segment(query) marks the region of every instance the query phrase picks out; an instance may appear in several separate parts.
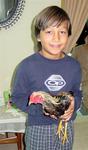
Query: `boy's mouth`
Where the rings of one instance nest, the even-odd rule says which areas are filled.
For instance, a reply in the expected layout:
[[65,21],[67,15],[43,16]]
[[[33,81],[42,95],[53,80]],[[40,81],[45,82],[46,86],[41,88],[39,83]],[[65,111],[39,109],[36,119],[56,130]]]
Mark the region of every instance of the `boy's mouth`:
[[56,48],[60,48],[61,46],[61,44],[50,44],[51,47]]

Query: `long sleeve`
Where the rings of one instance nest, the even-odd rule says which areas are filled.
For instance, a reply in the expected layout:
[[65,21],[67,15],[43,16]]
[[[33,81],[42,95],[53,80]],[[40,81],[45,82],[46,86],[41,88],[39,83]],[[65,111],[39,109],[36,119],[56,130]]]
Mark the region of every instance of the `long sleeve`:
[[82,100],[82,93],[81,86],[81,82],[82,76],[81,69],[79,66],[79,68],[75,73],[75,78],[73,82],[74,82],[73,91],[74,91],[75,105],[75,111],[77,111],[80,107]]
[[29,86],[28,88],[28,83],[26,69],[22,64],[20,64],[17,70],[14,80],[12,88],[12,91],[11,94],[12,92],[11,97],[12,103],[14,103],[17,107],[23,111],[27,112],[29,107],[28,104],[28,97],[29,95],[28,90]]

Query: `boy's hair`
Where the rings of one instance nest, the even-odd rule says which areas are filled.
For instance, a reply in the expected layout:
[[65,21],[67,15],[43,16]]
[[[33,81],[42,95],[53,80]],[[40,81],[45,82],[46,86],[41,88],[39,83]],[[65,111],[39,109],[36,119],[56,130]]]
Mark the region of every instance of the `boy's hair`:
[[[70,19],[67,13],[61,8],[57,6],[51,6],[47,7],[40,12],[34,19],[33,21],[34,29],[34,34],[37,39],[39,35],[41,30],[44,30],[50,26],[53,26],[51,25],[55,24],[55,26],[59,26],[62,22],[67,21],[68,23],[68,36],[72,35],[71,34],[71,24]],[[41,47],[41,43],[37,41],[39,43],[37,43],[39,47]]]

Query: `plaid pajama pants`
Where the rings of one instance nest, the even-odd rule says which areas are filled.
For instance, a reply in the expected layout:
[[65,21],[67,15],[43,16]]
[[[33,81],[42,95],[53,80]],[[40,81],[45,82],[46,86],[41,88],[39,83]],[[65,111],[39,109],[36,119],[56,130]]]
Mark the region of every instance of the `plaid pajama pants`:
[[57,130],[57,126],[55,125],[49,125],[33,126],[28,126],[26,127],[25,136],[25,140],[26,150],[72,150],[73,140],[73,125],[72,121],[70,122],[68,122],[67,133],[68,139],[63,145],[62,142],[58,135],[56,134]]

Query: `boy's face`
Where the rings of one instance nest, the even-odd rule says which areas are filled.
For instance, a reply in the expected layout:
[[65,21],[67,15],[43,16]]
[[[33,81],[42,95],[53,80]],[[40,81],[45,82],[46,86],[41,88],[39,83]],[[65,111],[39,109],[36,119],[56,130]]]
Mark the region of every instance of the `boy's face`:
[[40,41],[42,46],[42,47],[41,51],[44,56],[48,58],[59,58],[60,56],[60,55],[65,48],[68,40],[68,23],[69,22],[65,21],[61,23],[58,27],[53,25],[49,27],[44,30],[42,30],[41,29],[40,34],[38,38],[38,41]]

